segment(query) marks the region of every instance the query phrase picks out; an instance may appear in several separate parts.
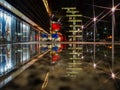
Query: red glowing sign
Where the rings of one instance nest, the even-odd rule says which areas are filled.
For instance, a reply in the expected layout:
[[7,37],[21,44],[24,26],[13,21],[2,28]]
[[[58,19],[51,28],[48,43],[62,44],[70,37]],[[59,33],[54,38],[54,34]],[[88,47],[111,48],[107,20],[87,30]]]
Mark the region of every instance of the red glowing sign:
[[61,29],[61,25],[58,23],[52,23],[52,30],[57,31],[59,31]]
[[54,54],[52,57],[52,62],[55,62],[59,60],[60,59],[60,55],[58,54]]
[[63,41],[63,35],[60,33],[58,33],[59,38],[60,36],[60,41]]

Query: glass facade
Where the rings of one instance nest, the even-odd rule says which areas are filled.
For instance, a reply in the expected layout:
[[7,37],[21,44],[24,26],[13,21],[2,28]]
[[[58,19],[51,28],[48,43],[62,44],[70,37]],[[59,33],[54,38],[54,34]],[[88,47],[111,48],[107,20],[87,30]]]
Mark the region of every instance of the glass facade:
[[[40,54],[44,53],[46,51],[42,50],[43,46],[39,44],[8,44],[4,46],[0,46],[0,76],[4,75],[10,72],[14,69],[30,61],[32,57],[37,55]],[[47,48],[46,50],[48,50]]]
[[11,19],[12,16],[8,13],[0,9],[0,40],[9,41],[11,41],[11,23],[12,17]]
[[39,41],[40,39],[41,34],[40,36],[40,34],[41,32],[36,30],[36,29],[32,27],[27,23],[14,15],[7,11],[1,8],[0,9],[0,43],[7,42],[24,42],[35,41]]
[[0,75],[4,74],[5,73],[9,72],[13,69],[11,68],[14,67],[14,63],[12,62],[11,55],[12,55],[11,52],[12,54],[11,45],[10,44],[6,45],[8,46],[0,47]]

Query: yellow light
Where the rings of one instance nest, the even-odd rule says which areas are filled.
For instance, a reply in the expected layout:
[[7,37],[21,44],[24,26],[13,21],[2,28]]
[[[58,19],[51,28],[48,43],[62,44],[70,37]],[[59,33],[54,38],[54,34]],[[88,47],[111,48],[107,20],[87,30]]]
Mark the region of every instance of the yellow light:
[[109,49],[113,48],[111,47],[113,46],[108,46]]
[[50,16],[51,16],[51,12],[49,7],[48,2],[47,0],[43,0],[43,2],[47,11],[49,15]]

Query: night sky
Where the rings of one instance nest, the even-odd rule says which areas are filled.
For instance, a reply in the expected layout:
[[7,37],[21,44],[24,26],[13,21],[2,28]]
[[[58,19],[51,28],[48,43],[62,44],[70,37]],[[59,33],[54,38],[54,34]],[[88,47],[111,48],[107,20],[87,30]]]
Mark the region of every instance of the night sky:
[[[58,11],[62,8],[60,7],[69,6],[77,6],[78,8],[84,16],[87,16],[92,18],[93,17],[93,0],[51,0],[52,11],[57,11],[58,9]],[[107,9],[98,7],[96,6],[101,6],[111,8],[112,6],[112,2],[111,1],[113,0],[94,0],[94,5],[96,5],[94,8],[95,8],[96,16],[100,14],[101,12],[105,11],[105,13],[109,11],[111,9]],[[120,2],[119,0],[115,0],[115,5],[119,4],[117,3]]]
[[[93,1],[94,1],[95,16],[97,16],[101,13],[102,13],[100,17],[98,19],[100,18],[110,11],[110,9],[112,6],[112,0],[55,0],[51,0],[52,11],[57,11],[61,10],[61,7],[68,6],[74,6],[78,7],[78,8],[83,15],[83,23],[85,24],[90,21],[92,20],[93,16]],[[107,27],[108,30],[111,30],[112,26],[111,28],[111,21],[112,19],[111,14],[108,14],[107,16],[102,19],[102,20],[97,23],[97,28],[100,34],[101,33],[102,33],[104,28]],[[120,21],[119,23],[120,17],[120,10],[116,10],[115,15],[116,21],[115,36],[119,38],[120,38],[120,34],[119,36],[120,30],[119,30],[120,28]],[[113,0],[115,1],[114,3],[116,6],[119,2],[120,4],[120,0]],[[86,29],[92,28],[93,26],[94,25],[89,25]],[[120,9],[120,5],[116,8],[119,9]],[[103,8],[106,7],[108,8]]]
[[[26,15],[30,16],[31,14],[31,18],[35,21],[40,25],[42,24],[43,27],[45,27],[45,29],[48,29],[49,27],[50,26],[46,27],[49,21],[49,19],[45,19],[50,17],[46,15],[47,11],[46,13],[43,7],[41,12],[40,8],[42,7],[41,1],[43,0],[5,0],[8,1],[19,9],[21,9],[21,11],[26,12]],[[58,13],[61,9],[61,7],[70,6],[76,6],[81,13],[82,13],[83,17],[83,22],[84,26],[85,24],[93,19],[93,0],[48,0],[52,13],[54,11],[58,11]],[[112,0],[94,0],[95,17],[96,16],[97,16],[102,12],[103,12],[99,18],[98,19],[100,18],[108,12],[109,12],[111,7],[112,7]],[[97,27],[99,32],[102,32],[105,27],[108,27],[106,28],[111,29],[111,14],[109,14],[100,21],[99,22],[98,24],[97,22]],[[119,23],[120,17],[120,10],[116,10],[115,14],[116,26],[115,31],[116,35],[114,35],[120,37],[119,32],[120,34],[120,21]],[[120,0],[113,0],[115,1],[115,5],[118,5],[116,4],[120,3]],[[89,25],[86,29],[88,29],[92,27],[93,27],[93,25]],[[120,5],[116,8],[119,9],[120,9]],[[46,16],[46,18],[41,17],[43,16]],[[107,7],[109,9],[107,9],[103,7]],[[103,8],[100,7],[102,6]],[[42,20],[43,19],[45,20]],[[42,22],[43,21],[45,22]]]
[[50,26],[50,18],[47,12],[43,2],[42,0],[5,0],[12,5],[21,12],[36,23],[36,24],[40,26],[48,32],[51,30],[49,30]]

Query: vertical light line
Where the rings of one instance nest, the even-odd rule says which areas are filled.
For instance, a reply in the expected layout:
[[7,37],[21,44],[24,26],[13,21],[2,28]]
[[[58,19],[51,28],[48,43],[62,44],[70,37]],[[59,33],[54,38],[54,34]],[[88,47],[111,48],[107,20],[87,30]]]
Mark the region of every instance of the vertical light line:
[[[112,43],[114,43],[114,30],[115,18],[114,11],[112,11]],[[114,8],[114,0],[112,0],[112,8]]]
[[[96,22],[95,11],[94,4],[94,0],[93,1],[93,15],[94,27],[94,51],[93,62],[94,60],[93,65],[96,65],[95,60],[95,34],[96,26]],[[94,66],[94,68],[95,68],[95,67]]]
[[95,59],[96,57],[95,58],[96,54],[96,46],[94,41],[94,60],[93,64],[97,64],[95,63]]
[[[114,35],[115,23],[115,12],[114,14],[115,10],[114,11],[112,10],[112,69],[113,71],[114,61]],[[112,0],[112,9],[114,8],[114,0]]]
[[[96,20],[94,20],[94,43],[95,41],[95,36],[96,24]],[[93,1],[93,14],[94,18],[92,19],[96,19],[95,14],[94,1],[94,0]]]

